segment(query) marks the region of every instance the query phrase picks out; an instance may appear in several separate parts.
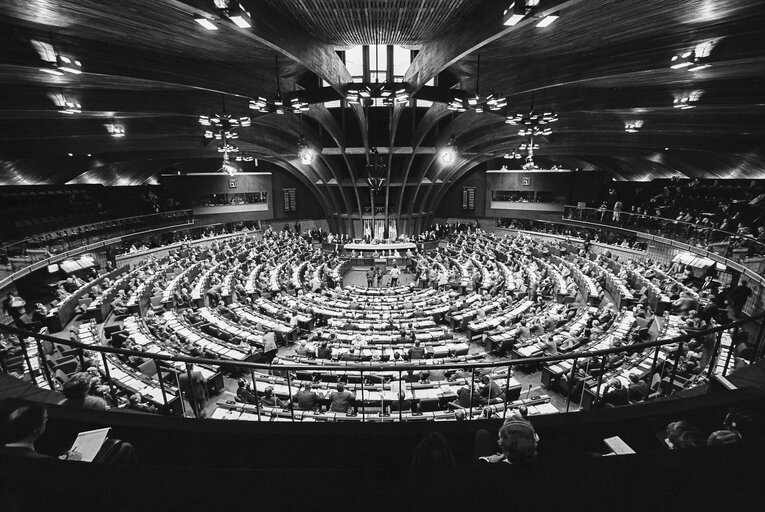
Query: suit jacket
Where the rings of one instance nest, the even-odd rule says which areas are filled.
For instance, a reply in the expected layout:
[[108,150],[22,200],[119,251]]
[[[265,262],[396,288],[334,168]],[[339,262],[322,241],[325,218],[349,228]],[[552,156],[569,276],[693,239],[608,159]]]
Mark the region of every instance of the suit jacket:
[[51,459],[52,457],[42,454],[41,454],[34,450],[30,449],[26,447],[14,446],[5,446],[0,449],[0,458],[11,457],[23,457],[41,459]]
[[629,399],[637,401],[643,400],[645,393],[647,389],[647,383],[644,381],[639,381],[638,383],[629,385]]

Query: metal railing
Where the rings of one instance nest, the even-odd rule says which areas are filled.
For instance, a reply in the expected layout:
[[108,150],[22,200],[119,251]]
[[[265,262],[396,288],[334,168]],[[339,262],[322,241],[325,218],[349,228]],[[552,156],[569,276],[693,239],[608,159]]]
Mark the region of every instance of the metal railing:
[[[22,330],[12,326],[0,325],[0,332],[16,335],[20,341],[21,363],[23,370],[20,376],[34,383],[46,384],[51,389],[57,388],[42,342],[68,346],[74,352],[81,370],[85,370],[87,357],[101,371],[114,397],[119,384],[110,375],[110,356],[138,357],[153,361],[157,371],[156,385],[161,389],[162,401],[157,405],[166,406],[177,397],[185,413],[184,396],[197,417],[199,416],[197,391],[192,385],[188,391],[182,390],[179,381],[176,390],[163,379],[163,372],[172,371],[173,367],[183,367],[190,383],[194,366],[217,368],[220,373],[227,372],[250,374],[255,396],[259,395],[255,371],[271,375],[276,372],[285,376],[289,394],[286,407],[271,407],[262,405],[258,399],[255,404],[257,419],[266,416],[266,420],[280,412],[295,422],[297,412],[292,401],[295,378],[291,372],[358,372],[361,385],[356,410],[362,422],[373,417],[367,413],[367,401],[364,397],[365,386],[375,386],[370,381],[377,374],[397,374],[399,383],[403,383],[404,373],[410,371],[442,371],[462,370],[470,373],[470,389],[474,390],[477,372],[506,369],[505,390],[509,388],[514,367],[545,364],[572,360],[569,378],[573,381],[582,360],[598,359],[600,369],[605,369],[608,356],[612,354],[643,354],[643,360],[651,356],[652,362],[648,379],[656,375],[661,347],[677,343],[673,361],[666,359],[662,360],[663,369],[669,365],[666,387],[660,382],[658,391],[652,390],[650,380],[643,400],[654,392],[659,396],[674,392],[683,346],[692,340],[714,335],[715,339],[707,365],[697,375],[708,380],[715,376],[726,377],[733,366],[736,335],[744,325],[754,326],[765,317],[765,311],[751,317],[720,326],[667,339],[597,350],[490,362],[467,362],[443,364],[419,364],[412,362],[402,364],[388,365],[373,362],[361,363],[308,365],[304,364],[269,364],[232,360],[210,359],[136,351],[101,345],[91,345]],[[761,358],[764,347],[765,322],[761,322],[757,330],[749,363]],[[8,350],[0,351],[0,372],[11,373]],[[598,375],[593,404],[600,403],[605,370]],[[473,406],[473,390],[469,398],[471,406],[464,414],[471,419],[482,410]],[[405,398],[398,393],[398,421],[404,421],[403,405]],[[731,346],[723,347],[723,334],[727,330],[731,336]],[[572,401],[572,392],[567,393],[567,412]],[[505,416],[509,405],[506,399],[501,407]],[[413,420],[417,417],[407,414],[405,418]],[[723,358],[721,354],[724,347],[727,352]],[[39,358],[35,368],[34,357]],[[383,402],[381,415],[385,411]]]
[[31,236],[19,241],[3,245],[0,249],[0,264],[7,266],[7,270],[14,272],[34,263],[48,258],[53,255],[89,245],[95,242],[141,232],[146,230],[193,223],[193,214],[192,210],[187,209],[123,218],[76,226]]
[[689,245],[708,247],[716,253],[734,261],[741,262],[744,258],[758,256],[765,256],[765,244],[750,235],[745,235],[719,230],[708,224],[690,223],[672,219],[628,212],[596,208],[583,208],[567,204],[564,208],[564,220],[583,221],[624,228],[650,234],[658,235],[683,242]]

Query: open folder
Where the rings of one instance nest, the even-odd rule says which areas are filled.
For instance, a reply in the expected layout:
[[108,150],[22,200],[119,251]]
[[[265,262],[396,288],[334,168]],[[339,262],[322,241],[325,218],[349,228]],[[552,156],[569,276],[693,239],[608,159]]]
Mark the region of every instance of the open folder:
[[106,428],[88,431],[79,433],[72,446],[69,452],[68,460],[77,460],[85,462],[92,462],[95,458],[107,438],[110,428]]

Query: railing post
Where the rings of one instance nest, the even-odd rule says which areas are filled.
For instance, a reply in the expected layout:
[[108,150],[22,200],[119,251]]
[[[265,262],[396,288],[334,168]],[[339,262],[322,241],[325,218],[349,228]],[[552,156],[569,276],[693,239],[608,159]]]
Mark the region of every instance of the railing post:
[[290,372],[288,369],[287,371],[288,398],[287,403],[290,411],[291,421],[294,422],[295,420],[293,403],[292,402],[292,392]]
[[110,387],[110,390],[113,396],[116,392],[115,387],[111,377],[109,368],[108,367],[106,353],[101,351],[102,360],[104,365],[104,372]]
[[41,361],[40,362],[42,366],[43,373],[47,381],[51,391],[54,391],[55,389],[52,377],[50,371],[49,367],[47,365],[47,355],[44,353],[40,338],[34,337],[38,349],[38,353]]
[[[723,331],[717,332],[716,340],[714,345],[713,350],[710,356],[709,364],[709,368],[707,372],[707,378],[711,379],[716,365],[716,361],[719,354],[720,349],[722,345],[722,339]],[[731,346],[730,350],[733,350],[733,347]]]
[[600,373],[598,377],[598,383],[596,388],[596,392],[592,408],[598,405],[600,398],[600,392],[604,375],[606,370],[605,364],[607,359],[605,355],[603,355],[600,360]]
[[734,335],[731,334],[731,345],[728,351],[728,352],[724,366],[722,375],[724,378],[727,374],[728,368],[735,349],[734,344]]
[[681,340],[678,345],[678,349],[676,353],[675,359],[672,370],[669,383],[669,394],[671,394],[673,389],[674,382],[676,375],[677,369],[679,365],[679,361],[682,353],[682,349],[684,344]]
[[200,413],[197,401],[196,391],[192,379],[192,363],[187,363],[185,364],[191,398],[190,402],[194,413],[196,418],[199,418]]
[[36,383],[33,367],[30,360],[26,344],[26,337],[20,335],[16,337],[19,339],[21,348],[22,350],[22,354],[27,365],[28,371],[29,371],[30,379],[32,383]]
[[80,347],[77,352],[80,363],[80,367],[83,372],[87,370],[83,351]]
[[473,397],[475,382],[475,367],[471,367],[471,383],[469,399],[469,408],[470,412],[469,415],[469,419],[473,420],[473,407],[472,405]]
[[569,380],[569,389],[567,393],[567,397],[566,412],[569,412],[571,400],[572,388],[576,374],[578,359],[579,358],[575,358],[572,365],[571,372]]
[[750,362],[752,365],[759,358],[763,351],[763,338],[765,334],[765,319],[762,319],[755,340],[755,344],[756,350],[752,350],[752,358]]
[[178,392],[179,401],[181,406],[182,414],[184,418],[186,415],[186,410],[184,398],[180,383],[179,376],[179,372],[175,371],[172,373],[175,375]]
[[509,406],[508,399],[508,393],[511,375],[512,364],[508,364],[505,391],[504,402],[505,400],[505,406],[503,412],[503,419],[507,418],[506,417]]
[[403,371],[399,370],[399,421],[403,423],[403,414],[401,406],[400,397],[400,392],[401,388],[404,384],[402,378],[402,372]]
[[165,406],[167,406],[167,400],[165,386],[163,380],[163,376],[161,371],[161,367],[158,361],[155,358],[154,362],[157,373],[157,377],[159,381],[160,388],[164,403]]
[[365,402],[364,398],[365,390],[365,385],[363,373],[363,370],[361,370],[360,375],[361,375],[360,380],[361,378],[361,406],[362,422],[365,422]]
[[649,381],[647,384],[646,389],[643,400],[647,401],[649,396],[651,393],[651,385],[655,371],[658,360],[658,356],[660,351],[660,346],[656,346],[649,376]]
[[7,374],[8,372],[5,362],[5,356],[3,352],[0,352],[0,369],[3,373]]
[[256,412],[259,423],[261,420],[260,401],[258,395],[257,386],[254,371],[251,367],[250,371],[251,373],[251,378],[253,387],[253,391],[256,399]]

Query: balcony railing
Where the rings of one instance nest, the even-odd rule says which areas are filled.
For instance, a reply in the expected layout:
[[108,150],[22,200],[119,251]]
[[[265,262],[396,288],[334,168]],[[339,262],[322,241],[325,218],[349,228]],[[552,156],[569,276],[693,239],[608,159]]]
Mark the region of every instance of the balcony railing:
[[[291,398],[297,389],[294,372],[308,370],[359,374],[360,388],[355,401],[355,412],[344,419],[363,421],[380,421],[386,419],[384,403],[380,414],[366,412],[370,402],[365,396],[365,391],[370,392],[376,375],[383,373],[397,374],[400,384],[407,370],[419,371],[460,370],[469,372],[472,390],[478,371],[490,371],[504,375],[506,390],[515,367],[569,361],[573,361],[568,377],[573,380],[582,361],[598,358],[600,368],[606,368],[606,358],[613,353],[652,361],[649,378],[658,373],[662,378],[657,390],[649,385],[643,400],[674,393],[679,379],[678,370],[684,345],[695,339],[713,336],[715,340],[707,365],[695,375],[695,379],[710,380],[715,377],[724,382],[734,364],[734,347],[730,341],[737,339],[737,331],[747,326],[751,332],[756,331],[754,346],[759,348],[750,355],[752,363],[762,355],[765,323],[756,324],[765,318],[765,311],[751,317],[702,331],[693,332],[672,338],[606,349],[502,361],[423,365],[412,362],[392,365],[377,363],[322,364],[314,366],[303,364],[269,364],[241,361],[198,358],[128,350],[99,344],[87,344],[26,331],[10,326],[0,325],[0,332],[18,335],[20,348],[23,371],[18,377],[52,390],[59,387],[48,363],[44,344],[65,345],[82,368],[86,368],[86,359],[101,372],[113,396],[119,386],[125,390],[125,383],[112,378],[111,372],[116,368],[111,356],[139,357],[153,362],[157,373],[155,379],[136,380],[135,386],[152,384],[158,391],[154,402],[167,413],[185,414],[184,400],[190,404],[195,415],[199,416],[197,391],[192,385],[187,392],[182,391],[177,371],[185,372],[191,382],[193,365],[214,369],[218,373],[250,374],[256,397],[261,394],[255,372],[263,372],[267,375],[277,372],[284,377],[290,394],[286,406],[263,406],[258,399],[253,407],[238,402],[231,407],[244,411],[249,408],[258,420],[279,417],[296,421],[308,414],[317,419],[313,412],[296,410]],[[388,421],[422,421],[422,415],[402,411],[404,398],[399,394],[397,411],[386,417]],[[599,374],[591,403],[599,404],[604,388],[604,371]],[[8,350],[0,352],[0,371],[7,373],[11,371]],[[493,406],[504,417],[514,404],[506,400]],[[466,418],[480,416],[483,410],[480,406],[463,410]],[[660,352],[675,355],[661,361],[664,371],[658,369]],[[677,349],[669,352],[661,348],[675,344]],[[572,396],[568,393],[566,409],[570,407]]]
[[564,220],[588,222],[607,225],[665,237],[682,242],[695,247],[700,247],[740,263],[747,259],[765,257],[765,244],[751,235],[727,232],[715,228],[710,225],[701,223],[690,223],[672,219],[628,212],[595,208],[584,208],[566,204],[564,211]]
[[99,222],[32,236],[22,240],[4,245],[0,249],[0,265],[5,265],[7,271],[14,272],[51,256],[89,245],[95,242],[164,227],[193,224],[193,210],[176,210],[168,212],[123,218]]

